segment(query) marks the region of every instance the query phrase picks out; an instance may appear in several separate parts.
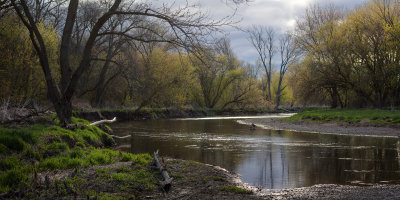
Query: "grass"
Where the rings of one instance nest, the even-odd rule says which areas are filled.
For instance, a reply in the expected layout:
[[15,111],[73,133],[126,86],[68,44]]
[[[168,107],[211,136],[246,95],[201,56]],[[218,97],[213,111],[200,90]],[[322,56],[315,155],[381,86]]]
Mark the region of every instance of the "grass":
[[[106,133],[97,127],[93,126],[80,128],[73,130],[68,130],[56,125],[47,125],[35,124],[28,127],[17,129],[13,129],[0,127],[0,193],[16,190],[23,184],[27,184],[31,181],[33,172],[39,172],[61,170],[77,168],[85,168],[96,165],[110,164],[118,162],[130,162],[134,163],[132,169],[128,172],[122,172],[118,175],[134,183],[145,185],[144,189],[150,188],[150,184],[140,182],[139,178],[150,176],[147,171],[142,171],[139,169],[148,166],[152,159],[151,155],[145,154],[132,154],[104,148],[110,146],[114,143],[113,139]],[[83,119],[73,118],[73,123],[89,124],[89,122]]]
[[228,186],[222,186],[218,188],[220,191],[224,191],[231,192],[238,194],[253,194],[253,191],[244,189],[242,188],[240,188],[236,186],[226,185]]
[[284,119],[291,121],[302,121],[325,122],[339,122],[354,123],[358,123],[362,121],[368,122],[374,124],[386,125],[395,124],[400,124],[400,111],[398,110],[394,111],[386,110],[362,109],[329,109],[315,109],[299,113],[291,117]]

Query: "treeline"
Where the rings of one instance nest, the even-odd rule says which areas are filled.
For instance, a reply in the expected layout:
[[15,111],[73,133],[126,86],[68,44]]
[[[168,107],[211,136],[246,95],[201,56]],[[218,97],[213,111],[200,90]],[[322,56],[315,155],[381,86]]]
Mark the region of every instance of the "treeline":
[[248,31],[248,39],[260,57],[254,65],[241,62],[233,52],[229,40],[222,38],[210,40],[215,32],[221,31],[220,27],[231,24],[230,20],[211,20],[197,7],[188,5],[177,8],[164,5],[157,7],[151,4],[129,1],[41,1],[6,1],[0,1],[0,102],[2,106],[33,106],[50,103],[66,124],[70,120],[72,103],[79,108],[131,108],[139,110],[144,107],[182,107],[235,108],[240,109],[264,107],[276,109],[281,105],[291,106],[328,105],[332,107],[394,107],[400,105],[400,65],[399,61],[400,25],[400,7],[395,1],[375,0],[366,3],[353,10],[346,10],[333,6],[311,6],[299,17],[294,32],[281,34],[270,28],[253,26]]
[[[262,85],[258,78],[253,66],[245,64],[237,59],[230,46],[230,42],[224,38],[205,43],[201,43],[202,32],[185,30],[185,34],[199,34],[194,37],[198,42],[192,44],[170,33],[169,28],[159,21],[141,15],[131,16],[117,16],[108,20],[99,32],[91,53],[89,65],[86,70],[82,71],[73,96],[73,105],[79,108],[131,108],[139,110],[144,107],[180,107],[189,106],[227,109],[232,108],[242,109],[264,107],[268,104],[263,97]],[[10,103],[16,106],[45,104],[50,97],[46,79],[38,53],[32,44],[29,31],[12,8],[0,14],[0,97],[2,105]],[[107,2],[93,1],[79,3],[74,27],[71,31],[70,46],[63,47],[64,21],[66,17],[66,5],[59,5],[59,10],[51,10],[51,17],[39,19],[36,23],[40,33],[44,40],[51,76],[54,80],[57,90],[62,91],[68,88],[68,77],[73,77],[72,72],[78,70],[81,61],[84,57],[85,46],[96,21],[109,8]],[[62,67],[63,48],[69,49],[67,62],[71,69]],[[180,28],[186,28],[188,21],[180,22],[176,20],[176,24],[181,23]],[[132,7],[133,10],[138,9],[143,5],[138,4]],[[199,22],[191,26],[202,26]]]
[[373,107],[378,108],[400,106],[400,5],[398,1],[384,0],[373,0],[364,4],[353,10],[347,11],[331,5],[326,7],[316,6],[309,7],[297,23],[295,34],[297,45],[302,50],[303,56],[301,62],[290,69],[292,73],[290,80],[293,84],[294,94],[299,104],[322,104],[329,101],[331,107]]

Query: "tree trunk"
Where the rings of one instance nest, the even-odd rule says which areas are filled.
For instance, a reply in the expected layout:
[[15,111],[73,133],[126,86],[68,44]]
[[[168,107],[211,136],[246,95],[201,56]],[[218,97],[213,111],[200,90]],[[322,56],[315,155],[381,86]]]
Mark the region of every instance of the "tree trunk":
[[331,108],[337,108],[338,106],[339,101],[338,96],[337,90],[335,88],[331,88],[330,92],[331,98]]
[[276,93],[275,102],[275,110],[277,110],[279,108],[281,95],[281,87],[283,78],[283,74],[280,74],[280,76],[278,84],[278,88]]
[[64,127],[71,123],[72,111],[72,104],[71,100],[64,99],[64,100],[53,103],[57,116],[58,117],[60,121],[60,125],[64,126]]

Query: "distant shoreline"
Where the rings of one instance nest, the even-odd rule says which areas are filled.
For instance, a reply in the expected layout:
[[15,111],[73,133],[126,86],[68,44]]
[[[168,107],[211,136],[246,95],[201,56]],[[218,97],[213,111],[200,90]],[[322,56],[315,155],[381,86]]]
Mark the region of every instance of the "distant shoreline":
[[386,137],[400,137],[400,128],[392,126],[375,126],[370,124],[354,123],[356,124],[342,123],[336,123],[332,122],[328,123],[306,122],[293,122],[275,118],[264,118],[260,119],[248,119],[240,120],[240,122],[247,124],[251,124],[253,123],[257,126],[262,128],[276,130],[285,130],[297,132],[308,132],[324,134],[351,135],[349,136],[363,136]]

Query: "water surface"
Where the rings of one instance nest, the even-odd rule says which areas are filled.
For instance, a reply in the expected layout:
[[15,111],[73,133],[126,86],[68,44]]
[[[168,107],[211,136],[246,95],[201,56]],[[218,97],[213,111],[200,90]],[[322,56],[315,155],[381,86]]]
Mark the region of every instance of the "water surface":
[[131,134],[131,138],[117,140],[120,149],[126,151],[134,153],[151,153],[159,149],[161,155],[176,158],[193,160],[208,164],[217,165],[240,174],[243,181],[251,185],[274,189],[302,187],[318,184],[357,184],[380,183],[400,183],[400,142],[395,138],[386,138],[351,136],[333,135],[267,130],[259,128],[253,131],[246,125],[237,123],[238,118],[197,118],[193,119],[179,119],[135,121],[112,124],[115,134],[121,136]]

